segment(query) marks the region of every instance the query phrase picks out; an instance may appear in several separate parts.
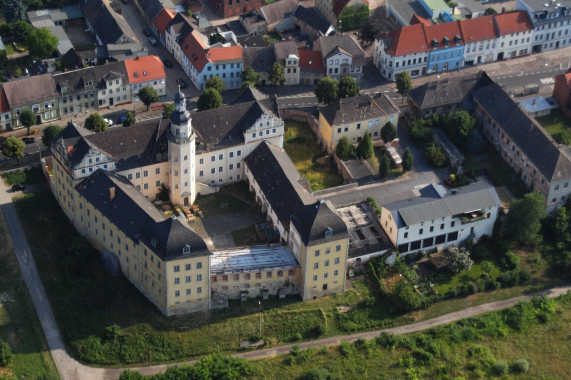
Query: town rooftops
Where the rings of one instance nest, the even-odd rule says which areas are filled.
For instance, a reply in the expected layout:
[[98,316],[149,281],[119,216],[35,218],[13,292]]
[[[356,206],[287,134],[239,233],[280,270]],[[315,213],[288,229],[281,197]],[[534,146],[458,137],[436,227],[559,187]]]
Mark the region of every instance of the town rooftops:
[[258,246],[238,248],[234,248],[227,250],[214,251],[211,257],[211,265],[210,269],[212,274],[223,274],[245,272],[267,270],[297,268],[299,265],[292,252],[287,247],[277,244],[268,246]]
[[56,86],[51,74],[40,75],[3,83],[2,85],[4,89],[8,104],[12,107],[50,99],[58,97]]
[[171,9],[163,8],[161,12],[157,15],[153,21],[153,24],[156,28],[159,34],[164,34],[166,29],[168,25],[173,19],[176,13],[170,10]]
[[242,49],[243,55],[243,65],[245,68],[250,67],[257,72],[267,72],[270,67],[272,66],[275,61],[274,49],[271,45],[267,47],[245,47]]
[[347,227],[333,205],[330,201],[325,201],[321,199],[312,204],[305,205],[303,208],[295,210],[291,218],[295,227],[300,234],[301,239],[305,246],[310,246],[318,245],[329,241],[343,239],[349,237]]
[[326,106],[320,108],[319,111],[331,126],[335,126],[362,120],[364,122],[374,118],[378,118],[390,115],[398,115],[399,111],[397,107],[383,94],[381,96],[375,97],[365,94],[361,94],[354,97],[339,99]]
[[421,195],[417,197],[407,199],[387,204],[382,207],[390,211],[398,227],[410,226],[424,222],[483,209],[488,207],[499,206],[501,202],[493,186],[485,182],[477,182],[451,190],[445,190],[441,185],[431,184],[424,188],[420,191]]
[[493,15],[489,15],[461,21],[460,24],[465,41],[464,40],[465,44],[496,38],[496,29],[495,27]]
[[59,8],[51,9],[49,11],[50,16],[52,20],[57,21],[61,21],[73,19],[79,19],[85,17],[79,6],[75,5],[68,5]]
[[435,41],[440,45],[439,48],[445,46],[443,45],[450,42],[450,46],[456,46],[456,42],[463,43],[463,39],[459,21],[454,21],[441,24],[436,24],[429,27],[425,27],[426,37],[427,42],[432,45],[433,41]]
[[386,53],[392,56],[401,56],[423,52],[429,50],[425,32],[425,24],[415,24],[409,26],[395,29],[383,34],[379,37],[385,41]]
[[414,15],[413,15],[410,21],[410,25],[421,24],[428,26],[432,25],[432,23],[431,21],[416,14]]
[[393,13],[397,13],[401,17],[403,22],[408,25],[414,16],[417,15],[425,19],[431,18],[427,12],[418,1],[414,0],[386,0],[386,6],[392,8]]
[[494,15],[498,29],[499,35],[507,35],[522,32],[530,31],[534,29],[532,22],[529,17],[528,13],[524,11],[516,11],[500,14]]
[[332,26],[319,12],[315,7],[305,7],[300,2],[297,6],[294,12],[293,16],[319,32],[324,35],[326,35],[333,30]]
[[214,47],[209,48],[204,42],[198,32],[194,30],[187,36],[181,44],[181,49],[190,62],[197,70],[200,73],[209,62],[214,64],[243,59],[242,46]]
[[134,42],[134,34],[132,29],[123,17],[113,10],[105,3],[101,0],[80,1],[81,9],[90,25],[100,39],[103,45],[108,44]]
[[142,10],[150,21],[152,21],[161,13],[163,9],[167,9],[174,10],[175,6],[171,0],[137,0],[141,10]]
[[97,79],[95,75],[95,72],[92,67],[91,67],[55,74],[53,76],[53,80],[55,81],[57,88],[60,93],[65,94],[76,92],[81,92],[90,89],[94,89],[97,83]]
[[365,66],[365,53],[359,44],[351,35],[345,34],[340,35],[326,36],[322,36],[316,41],[325,60],[335,49],[340,48],[349,54],[352,58],[353,66]]
[[523,152],[548,181],[553,182],[571,178],[571,162],[548,133],[534,120],[525,113],[496,82],[488,86],[481,88],[473,92],[474,100],[481,105],[512,140],[517,147]]
[[150,55],[149,56],[137,57],[133,59],[124,60],[130,84],[133,84],[162,79],[166,76],[163,64],[158,56]]
[[321,54],[321,52],[317,51],[308,50],[302,49],[298,49],[298,55],[300,59],[299,64],[301,71],[325,72],[323,65],[323,60]]
[[73,49],[73,44],[69,39],[64,29],[61,25],[57,25],[53,26],[46,27],[50,32],[50,33],[58,39],[57,49],[60,56],[65,55],[69,50]]
[[278,42],[274,43],[274,49],[276,60],[285,60],[291,55],[297,56],[298,54],[297,44],[293,41],[284,41],[282,42]]
[[263,6],[259,10],[269,26],[280,21],[292,14],[294,12],[297,5],[297,0],[280,0],[268,5]]
[[214,63],[218,62],[223,63],[224,61],[239,60],[243,59],[242,52],[242,46],[233,45],[235,46],[223,47],[213,47],[208,49],[206,53],[206,57],[210,62]]
[[522,2],[533,10],[535,11],[546,10],[551,11],[558,7],[564,7],[568,8],[571,7],[571,0],[559,0],[555,1],[547,0],[523,0]]

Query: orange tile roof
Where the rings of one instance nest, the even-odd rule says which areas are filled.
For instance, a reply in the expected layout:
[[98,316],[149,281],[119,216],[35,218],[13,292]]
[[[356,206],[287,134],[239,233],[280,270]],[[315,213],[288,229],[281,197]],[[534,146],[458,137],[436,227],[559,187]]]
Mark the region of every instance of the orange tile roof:
[[229,60],[242,59],[243,55],[242,54],[242,46],[231,46],[229,47],[217,47],[208,49],[207,53],[207,57],[209,61],[214,63],[218,61],[224,61]]
[[4,90],[1,86],[0,88],[0,113],[10,112],[10,107]]
[[459,36],[463,43],[462,33],[459,21],[433,25],[425,28],[426,34],[426,40],[430,45],[432,42],[432,40],[436,40],[439,44],[443,44],[445,36],[451,42],[449,43],[454,43],[455,36]]
[[320,51],[316,51],[308,50],[298,49],[298,53],[300,61],[299,60],[300,69],[304,71],[309,71],[324,72],[323,59]]
[[500,35],[506,35],[521,32],[533,30],[533,25],[531,21],[527,12],[523,11],[517,11],[495,15],[496,24],[497,24]]
[[388,39],[389,47],[386,53],[392,56],[400,56],[422,52],[428,50],[428,45],[425,33],[425,26],[422,24],[417,24],[391,30],[390,32],[384,34],[383,39]]
[[125,64],[130,83],[133,84],[159,79],[166,77],[164,67],[159,57],[152,55],[125,60]]
[[496,38],[496,31],[493,16],[490,15],[461,21],[460,24],[465,41],[466,44],[474,42]]
[[421,24],[425,24],[423,25],[428,26],[432,25],[432,22],[422,17],[415,14],[415,15],[411,18],[410,25]]
[[187,36],[181,45],[183,52],[191,63],[196,68],[198,72],[201,72],[208,62],[214,63],[223,61],[241,59],[243,58],[241,46],[217,47],[208,48],[194,30],[192,33]]
[[164,34],[167,26],[173,19],[175,15],[175,13],[170,10],[166,8],[163,8],[161,12],[157,15],[153,21],[153,25],[157,28],[157,30],[160,34]]

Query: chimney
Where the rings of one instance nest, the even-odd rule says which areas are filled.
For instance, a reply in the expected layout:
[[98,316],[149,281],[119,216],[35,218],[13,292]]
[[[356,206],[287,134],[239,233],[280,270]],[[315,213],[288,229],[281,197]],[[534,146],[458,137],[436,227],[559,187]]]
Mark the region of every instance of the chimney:
[[114,187],[110,187],[109,190],[109,199],[110,201],[114,199],[115,198],[115,194],[116,188]]

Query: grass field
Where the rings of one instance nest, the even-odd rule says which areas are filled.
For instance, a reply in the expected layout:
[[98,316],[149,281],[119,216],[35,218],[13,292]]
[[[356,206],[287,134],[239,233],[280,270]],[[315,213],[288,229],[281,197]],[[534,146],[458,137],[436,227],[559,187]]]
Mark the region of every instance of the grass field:
[[341,185],[343,181],[336,168],[331,166],[325,162],[325,153],[321,150],[313,133],[307,124],[291,121],[287,121],[284,139],[284,148],[295,165],[300,174],[307,179],[312,190],[316,191]]
[[0,368],[0,378],[5,378],[54,379],[59,379],[56,367],[45,341],[41,327],[25,284],[21,278],[16,257],[14,253],[2,212],[0,212],[0,337],[9,343],[14,354],[10,365],[5,368]]
[[246,183],[241,182],[241,183],[224,186],[219,192],[207,195],[199,195],[196,199],[195,204],[197,204],[206,217],[222,213],[230,213],[235,212],[239,213],[250,212],[259,212],[259,208],[255,204],[255,200],[251,192],[249,193]]
[[[451,277],[449,282],[443,283],[437,286],[437,290],[439,294],[445,294],[449,289],[472,281],[476,281],[482,278],[482,275],[485,273],[482,269],[481,263],[473,264],[469,271],[463,271]],[[489,273],[490,277],[495,278],[500,274],[500,268],[496,265],[493,270]]]
[[557,133],[566,130],[567,132],[571,132],[571,121],[558,107],[557,109],[553,109],[549,115],[538,117],[536,119],[546,130],[552,136]]

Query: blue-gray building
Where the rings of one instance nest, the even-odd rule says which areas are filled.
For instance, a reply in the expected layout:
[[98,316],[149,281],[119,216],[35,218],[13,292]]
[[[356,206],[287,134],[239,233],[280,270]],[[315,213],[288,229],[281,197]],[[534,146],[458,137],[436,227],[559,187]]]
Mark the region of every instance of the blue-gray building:
[[436,73],[459,69],[463,66],[464,58],[464,41],[459,21],[435,25],[425,28],[427,41],[429,46],[429,52],[427,68],[427,73]]

